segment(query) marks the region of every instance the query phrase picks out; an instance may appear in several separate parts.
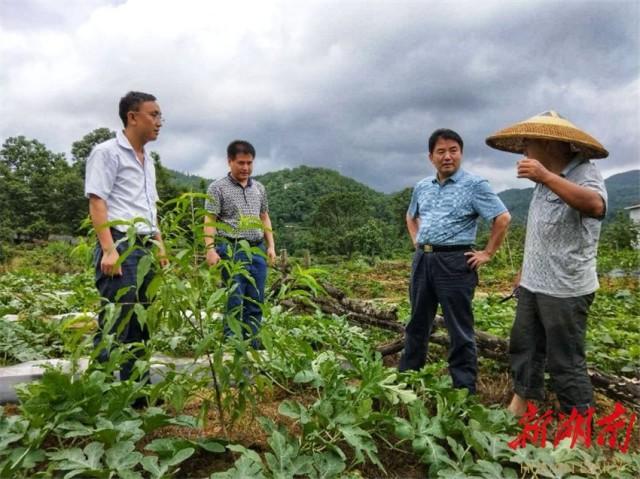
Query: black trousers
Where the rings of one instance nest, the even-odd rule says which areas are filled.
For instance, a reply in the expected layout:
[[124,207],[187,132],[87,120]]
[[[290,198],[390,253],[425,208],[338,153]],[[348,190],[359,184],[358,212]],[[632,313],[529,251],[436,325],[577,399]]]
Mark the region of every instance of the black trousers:
[[[153,277],[153,267],[145,276],[139,289],[137,285],[137,271],[140,260],[145,256],[151,254],[150,248],[138,243],[122,263],[122,276],[107,276],[101,270],[102,250],[98,243],[94,253],[95,283],[102,299],[102,308],[98,320],[98,330],[94,338],[94,346],[97,347],[101,341],[104,334],[117,334],[117,341],[123,344],[140,343],[141,347],[133,351],[134,356],[121,364],[120,373],[120,380],[128,380],[132,373],[136,359],[144,355],[143,345],[149,338],[149,332],[146,326],[141,325],[134,310],[135,303],[140,303],[146,308],[148,303],[146,291]],[[109,302],[121,306],[120,314],[109,331],[105,331],[105,312],[104,308]],[[121,256],[130,246],[126,240],[116,247]],[[102,349],[97,360],[104,362],[108,360],[110,351]],[[125,234],[112,230],[113,239],[118,242]],[[145,374],[139,379],[146,382],[149,377]]]
[[419,370],[425,365],[428,348],[428,342],[438,305],[442,306],[444,321],[450,337],[450,344],[448,358],[450,372],[454,387],[468,389],[472,394],[476,391],[477,355],[474,332],[474,321],[471,303],[478,280],[477,273],[468,266],[464,251],[427,253],[417,249],[413,259],[410,289],[411,316],[405,330],[405,346],[398,370],[403,371],[408,369]]
[[523,398],[540,400],[544,399],[544,381],[545,363],[550,375],[552,386],[557,395],[562,411],[569,414],[574,407],[583,413],[593,402],[592,386],[588,375],[585,354],[585,338],[588,313],[595,294],[566,298],[559,298],[539,293],[534,293],[521,286],[515,320],[511,332],[509,348],[512,374],[515,392]]

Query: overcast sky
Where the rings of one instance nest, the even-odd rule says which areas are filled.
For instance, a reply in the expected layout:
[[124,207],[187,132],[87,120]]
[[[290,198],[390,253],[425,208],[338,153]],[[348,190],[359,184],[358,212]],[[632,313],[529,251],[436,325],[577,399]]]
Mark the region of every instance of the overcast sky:
[[19,135],[39,140],[56,152],[70,152],[71,143],[97,127],[121,128],[117,114],[117,101],[128,89],[155,93],[167,121],[157,142],[150,145],[169,168],[213,178],[226,174],[225,146],[236,137],[251,141],[257,149],[255,174],[303,165],[329,167],[385,192],[399,191],[433,172],[427,158],[427,138],[434,129],[447,126],[459,132],[465,141],[464,166],[488,178],[497,191],[510,187],[528,187],[528,181],[515,179],[515,156],[488,148],[483,139],[498,129],[552,108],[603,142],[611,157],[597,162],[605,176],[640,167],[640,0],[483,1],[402,1],[342,0],[338,1],[72,0],[0,0],[0,140]]

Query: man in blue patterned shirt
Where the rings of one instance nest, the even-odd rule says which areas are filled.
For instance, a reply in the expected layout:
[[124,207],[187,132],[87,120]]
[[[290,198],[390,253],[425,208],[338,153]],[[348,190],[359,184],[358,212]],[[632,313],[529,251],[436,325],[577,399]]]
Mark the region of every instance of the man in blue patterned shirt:
[[[409,369],[419,370],[425,364],[429,338],[438,304],[442,307],[445,324],[450,335],[449,368],[455,388],[467,388],[472,394],[476,391],[477,357],[474,330],[474,321],[471,303],[478,280],[477,269],[489,261],[499,248],[505,236],[511,217],[501,200],[491,189],[487,181],[460,168],[463,151],[463,141],[457,133],[448,129],[437,129],[429,139],[429,158],[436,170],[436,175],[420,180],[414,189],[406,220],[409,233],[416,249],[413,260],[410,290],[411,316],[406,328],[405,346],[399,367],[401,371]],[[492,223],[490,237],[484,250],[473,249],[479,216]]]

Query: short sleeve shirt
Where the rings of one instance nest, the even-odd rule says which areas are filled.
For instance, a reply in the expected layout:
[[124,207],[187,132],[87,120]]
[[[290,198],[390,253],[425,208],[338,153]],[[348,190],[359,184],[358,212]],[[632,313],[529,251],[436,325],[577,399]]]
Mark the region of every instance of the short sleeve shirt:
[[414,218],[419,218],[420,224],[416,240],[419,244],[446,245],[467,245],[475,243],[478,217],[491,220],[508,210],[500,199],[491,189],[487,180],[459,169],[441,185],[435,176],[430,176],[418,182],[413,192],[411,201],[407,214]]
[[[528,215],[524,257],[522,270],[521,285],[531,291],[558,297],[576,297],[594,292],[599,286],[596,270],[597,247],[601,226],[601,219],[587,217],[569,206],[552,191],[542,184],[537,184],[534,189]],[[593,163],[577,157],[562,171],[561,176],[574,183],[598,192],[607,206],[607,194],[603,178]]]
[[[159,199],[156,187],[156,175],[153,161],[145,151],[144,164],[139,162],[133,149],[123,132],[117,131],[116,137],[99,144],[94,147],[87,161],[85,180],[85,196],[94,195],[106,201],[107,207],[108,221],[122,220],[127,221],[137,218],[143,218],[145,222],[136,222],[135,227],[139,234],[154,234],[158,232],[156,203]],[[115,228],[125,232],[129,226],[118,224]]]
[[245,188],[229,174],[211,183],[208,189],[204,208],[210,213],[216,216],[217,221],[225,224],[218,228],[218,235],[232,239],[245,239],[252,242],[260,241],[263,237],[263,229],[250,227],[260,221],[260,214],[268,212],[268,201],[265,187],[259,182],[250,177]]

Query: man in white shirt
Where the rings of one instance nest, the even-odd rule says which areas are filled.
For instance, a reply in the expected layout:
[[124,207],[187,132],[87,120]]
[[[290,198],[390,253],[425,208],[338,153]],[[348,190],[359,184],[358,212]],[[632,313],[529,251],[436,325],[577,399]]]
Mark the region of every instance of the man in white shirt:
[[[143,354],[145,341],[149,338],[148,328],[140,324],[134,311],[134,305],[139,303],[146,307],[147,303],[146,290],[153,276],[153,271],[147,273],[141,286],[137,288],[137,269],[141,259],[150,254],[154,242],[160,249],[161,265],[165,263],[162,239],[158,225],[156,204],[158,200],[154,164],[145,148],[146,143],[157,139],[162,123],[162,114],[154,96],[146,93],[131,91],[120,100],[119,115],[125,127],[113,138],[95,146],[87,162],[85,184],[85,196],[89,198],[89,213],[99,241],[94,254],[96,286],[103,300],[103,307],[99,317],[99,328],[94,341],[94,346],[103,348],[99,356],[100,361],[107,361],[109,352],[104,341],[104,334],[116,334],[120,343],[133,345],[130,351],[131,356],[121,364],[120,377],[124,381],[132,375],[135,360]],[[104,306],[109,303],[116,303],[119,308],[118,316],[106,332],[108,320]],[[127,232],[132,223],[136,233],[136,244],[132,251],[127,240]],[[146,380],[146,373],[138,379]]]

